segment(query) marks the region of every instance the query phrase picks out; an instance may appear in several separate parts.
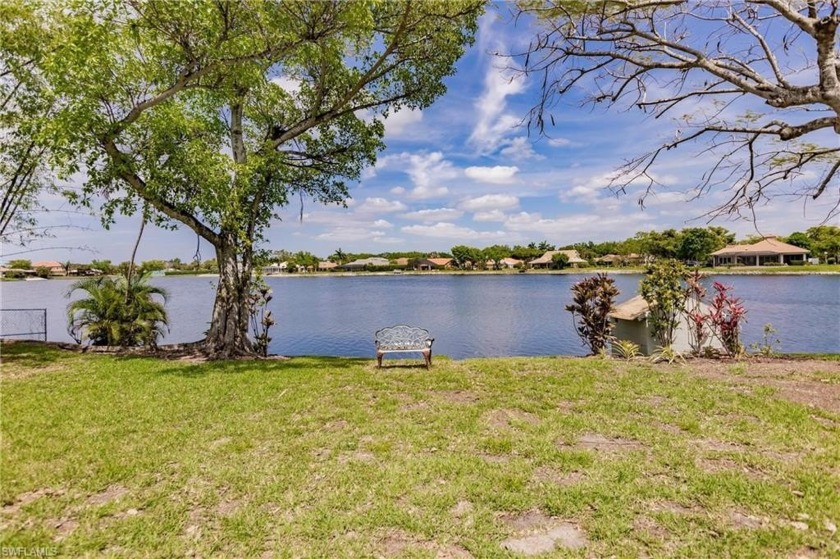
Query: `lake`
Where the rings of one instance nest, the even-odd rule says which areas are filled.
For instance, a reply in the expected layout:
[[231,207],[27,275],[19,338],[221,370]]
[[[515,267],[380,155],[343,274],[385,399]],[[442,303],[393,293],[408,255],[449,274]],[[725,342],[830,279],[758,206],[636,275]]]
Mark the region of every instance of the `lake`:
[[[570,288],[585,275],[514,274],[510,275],[428,275],[280,277],[266,278],[275,295],[270,307],[278,323],[271,331],[271,352],[286,355],[373,356],[373,332],[385,326],[403,323],[425,327],[435,336],[434,353],[458,359],[478,356],[583,355],[587,352],[573,330],[571,314],[564,310],[571,298]],[[742,299],[748,312],[742,340],[747,345],[761,341],[763,325],[773,323],[784,352],[840,352],[840,275],[723,275],[713,278],[734,286],[734,294]],[[166,277],[152,280],[169,291],[168,311],[172,327],[163,344],[199,340],[208,326],[214,294],[214,277]],[[48,308],[48,338],[52,341],[72,341],[66,331],[65,309],[69,300],[64,296],[71,282],[59,279],[43,281],[0,282],[0,308]],[[620,292],[619,303],[637,294],[641,274],[614,274]]]

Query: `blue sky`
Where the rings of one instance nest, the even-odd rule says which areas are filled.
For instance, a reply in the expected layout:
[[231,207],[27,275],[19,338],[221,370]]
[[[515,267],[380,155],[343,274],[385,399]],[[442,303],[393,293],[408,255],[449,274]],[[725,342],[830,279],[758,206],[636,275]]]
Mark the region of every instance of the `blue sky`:
[[[516,63],[491,53],[513,51],[531,39],[527,27],[514,27],[493,11],[482,18],[477,44],[459,61],[457,74],[446,80],[448,92],[426,111],[400,111],[386,120],[386,145],[377,162],[352,189],[347,208],[327,207],[305,200],[302,222],[297,202],[281,211],[281,218],[267,231],[268,249],[307,250],[325,258],[339,248],[346,252],[445,251],[455,245],[525,244],[545,240],[560,245],[583,241],[621,240],[643,230],[706,225],[704,214],[724,200],[722,191],[691,201],[688,193],[713,160],[700,154],[703,145],[688,146],[674,152],[656,168],[657,177],[665,186],[640,209],[637,191],[616,198],[606,187],[609,175],[625,160],[655,147],[674,135],[675,125],[666,119],[654,120],[637,111],[581,107],[573,96],[554,111],[555,123],[542,137],[524,126],[523,119],[537,98],[538,82],[517,77],[504,67]],[[28,249],[39,249],[19,257],[81,262],[93,259],[128,260],[139,225],[139,217],[122,217],[105,233],[95,216],[58,212],[45,217],[44,223],[70,223],[74,227],[57,230],[55,238],[32,243]],[[781,199],[757,209],[757,220],[715,220],[712,224],[725,226],[742,236],[758,232],[784,234],[818,225],[828,213],[821,205]],[[185,228],[172,232],[148,226],[138,253],[138,260],[157,258],[191,260],[196,250],[196,236]],[[201,259],[214,258],[211,246],[201,243]],[[54,209],[73,210],[56,198],[46,201]],[[7,245],[4,256],[8,258],[19,249]]]

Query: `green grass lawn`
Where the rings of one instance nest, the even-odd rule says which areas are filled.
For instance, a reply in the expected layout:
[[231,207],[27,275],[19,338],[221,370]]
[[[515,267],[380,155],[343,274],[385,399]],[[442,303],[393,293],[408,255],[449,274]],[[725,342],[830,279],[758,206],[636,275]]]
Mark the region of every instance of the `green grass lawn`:
[[[2,346],[1,548],[40,549],[66,556],[203,557],[511,557],[523,542],[549,542],[546,557],[837,557],[840,552],[840,415],[836,410],[797,403],[786,396],[800,385],[840,390],[840,364],[836,361],[788,361],[776,370],[787,384],[762,382],[761,363],[693,363],[670,366],[575,358],[438,359],[430,371],[412,365],[419,361],[385,361],[390,366],[377,371],[372,359],[296,358],[286,361],[199,363],[77,354],[21,343]],[[565,547],[564,531],[575,535],[578,549]]]

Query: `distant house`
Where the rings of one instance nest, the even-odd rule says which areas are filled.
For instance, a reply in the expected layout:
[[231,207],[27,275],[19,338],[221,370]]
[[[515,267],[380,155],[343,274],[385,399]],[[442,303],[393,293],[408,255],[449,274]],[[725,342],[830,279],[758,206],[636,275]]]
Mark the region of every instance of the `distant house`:
[[783,265],[795,262],[806,262],[809,250],[782,242],[771,235],[754,244],[741,244],[731,245],[710,254],[713,258],[713,266],[738,264],[748,266],[760,266],[766,264],[774,264]]
[[[637,344],[642,355],[650,355],[658,349],[659,344],[653,336],[652,331],[647,319],[650,311],[650,305],[640,294],[628,300],[615,306],[609,316],[615,324],[613,335],[617,340],[627,340]],[[682,354],[691,351],[688,322],[686,316],[681,316],[674,337],[672,348]],[[709,335],[706,344],[716,349],[723,349],[721,342]],[[700,308],[704,313],[709,310],[707,305],[700,303]],[[707,330],[707,334],[712,333]]]
[[288,266],[288,262],[280,262],[282,263],[277,263],[266,266],[262,269],[263,273],[267,275],[274,274],[278,274],[287,271]]
[[425,258],[421,259],[418,259],[415,264],[415,269],[420,270],[432,270],[451,269],[453,266],[453,260],[450,258]]
[[33,270],[37,270],[39,268],[48,268],[51,276],[67,276],[67,271],[61,263],[56,261],[36,261],[38,262],[33,262],[31,266]]
[[379,257],[369,257],[371,258],[359,259],[343,265],[342,268],[349,271],[358,271],[366,269],[368,267],[386,267],[392,265],[388,259]]
[[401,267],[407,267],[409,264],[409,259],[404,257],[402,258],[398,258],[394,261],[394,265]]
[[329,261],[320,261],[318,264],[318,271],[331,271],[337,268],[339,264]]
[[620,266],[635,265],[640,263],[644,260],[640,255],[633,253],[625,255],[608,254],[594,260],[596,264],[608,266]]
[[554,256],[561,253],[566,255],[570,266],[575,267],[581,264],[585,264],[588,262],[581,258],[577,250],[557,250],[555,251],[549,251],[545,253],[540,257],[528,263],[529,267],[534,268],[550,268],[552,265]]

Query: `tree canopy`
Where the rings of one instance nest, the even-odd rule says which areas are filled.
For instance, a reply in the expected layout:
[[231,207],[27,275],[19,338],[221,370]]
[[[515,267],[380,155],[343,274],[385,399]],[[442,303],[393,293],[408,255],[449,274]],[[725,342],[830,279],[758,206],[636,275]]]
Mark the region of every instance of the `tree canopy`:
[[361,0],[313,2],[307,0],[214,2],[207,0],[185,5],[161,0],[86,0],[68,5],[36,2],[30,10],[51,25],[43,34],[43,55],[29,65],[55,96],[56,102],[42,123],[54,143],[80,156],[63,167],[66,174],[84,169],[88,179],[75,201],[91,205],[103,199],[103,220],[110,222],[117,212],[134,213],[142,200],[157,224],[188,227],[215,247],[220,279],[207,343],[213,353],[227,355],[248,352],[246,299],[257,244],[279,208],[300,196],[324,203],[343,203],[349,195],[348,183],[355,180],[383,146],[384,117],[397,109],[426,107],[445,91],[442,79],[454,71],[454,63],[472,41],[483,4],[475,0],[366,2]]
[[587,2],[563,0],[521,0],[519,14],[535,16],[539,29],[529,48],[521,54],[525,73],[539,76],[543,96],[530,113],[530,124],[542,130],[554,119],[551,112],[563,96],[584,96],[585,101],[621,108],[635,107],[658,117],[674,116],[675,135],[670,139],[626,162],[614,175],[610,187],[622,193],[641,186],[640,203],[652,192],[664,188],[656,171],[671,150],[696,141],[703,155],[712,154],[715,159],[693,186],[693,195],[721,194],[713,214],[752,212],[757,206],[776,196],[806,197],[826,201],[828,219],[840,212],[840,73],[837,48],[840,19],[837,0],[781,1],[608,0]]

